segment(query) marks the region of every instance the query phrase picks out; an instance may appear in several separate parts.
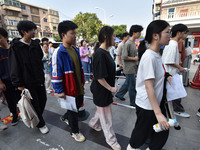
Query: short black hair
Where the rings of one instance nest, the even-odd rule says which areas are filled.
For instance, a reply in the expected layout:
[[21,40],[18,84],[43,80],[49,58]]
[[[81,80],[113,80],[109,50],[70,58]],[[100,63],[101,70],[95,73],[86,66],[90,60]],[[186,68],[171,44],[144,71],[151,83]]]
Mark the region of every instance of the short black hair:
[[40,43],[40,39],[35,39],[35,40],[39,45]]
[[32,21],[28,21],[26,20],[24,21],[19,21],[18,26],[17,24],[17,28],[19,32],[22,37],[24,36],[22,32],[21,33],[22,30],[26,32],[31,31],[29,30],[37,29],[36,23],[35,25]]
[[68,20],[65,21],[63,21],[59,23],[58,28],[58,32],[61,39],[62,39],[62,33],[67,34],[65,33],[70,30],[74,30],[79,27],[73,22]]
[[134,33],[141,32],[143,29],[144,28],[140,25],[132,25],[130,29],[129,34],[131,37],[133,34]]
[[129,35],[130,34],[126,32],[122,34],[122,38],[123,38]]
[[173,26],[171,30],[171,34],[172,38],[176,36],[178,32],[186,32],[184,31],[188,32],[188,27],[186,25],[182,24],[177,24]]
[[42,43],[45,41],[49,42],[49,39],[47,38],[42,38]]
[[49,43],[49,44],[53,44],[50,40]]
[[3,28],[0,28],[0,35],[1,35],[5,38],[9,37],[8,36],[8,32]]

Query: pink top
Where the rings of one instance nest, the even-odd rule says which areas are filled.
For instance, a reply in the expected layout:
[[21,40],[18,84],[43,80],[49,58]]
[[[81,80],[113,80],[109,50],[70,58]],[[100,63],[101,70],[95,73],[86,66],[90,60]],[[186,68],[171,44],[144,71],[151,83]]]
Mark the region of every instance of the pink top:
[[89,58],[87,54],[87,56],[83,56],[84,54],[89,52],[87,46],[86,48],[82,47],[80,47],[79,51],[81,59],[81,61],[85,62],[89,62]]

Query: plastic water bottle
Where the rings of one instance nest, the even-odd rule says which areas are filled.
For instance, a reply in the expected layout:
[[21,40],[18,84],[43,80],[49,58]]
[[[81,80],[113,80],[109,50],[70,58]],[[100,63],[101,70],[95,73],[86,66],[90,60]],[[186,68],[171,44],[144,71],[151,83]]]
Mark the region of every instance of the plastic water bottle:
[[[165,129],[161,126],[160,128],[160,126],[157,122],[157,124],[153,125],[153,130],[154,128],[155,132],[160,132],[164,130]],[[168,124],[169,122],[170,127],[173,127],[178,121],[175,119],[169,119]]]

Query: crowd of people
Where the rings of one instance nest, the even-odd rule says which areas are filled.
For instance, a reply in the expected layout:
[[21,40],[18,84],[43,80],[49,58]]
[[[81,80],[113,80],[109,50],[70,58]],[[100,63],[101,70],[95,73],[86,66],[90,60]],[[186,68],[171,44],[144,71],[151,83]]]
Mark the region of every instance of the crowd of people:
[[[59,23],[58,28],[58,33],[62,40],[62,44],[60,44],[58,48],[54,49],[52,44],[46,37],[41,40],[32,40],[35,36],[37,27],[32,21],[20,21],[17,26],[21,38],[13,40],[9,46],[8,41],[8,32],[0,27],[0,92],[3,92],[7,101],[9,109],[13,117],[11,125],[16,125],[20,119],[17,113],[17,103],[20,98],[21,92],[25,89],[29,90],[33,99],[31,102],[37,114],[39,121],[37,127],[43,135],[50,132],[43,117],[43,114],[47,100],[47,93],[56,92],[59,98],[65,99],[69,96],[75,97],[75,102],[78,111],[84,102],[84,84],[91,82],[91,86],[90,90],[93,95],[93,101],[96,107],[96,112],[87,125],[97,131],[103,131],[107,144],[114,150],[121,150],[121,146],[118,142],[112,127],[112,114],[111,105],[113,101],[113,93],[117,99],[124,101],[124,95],[129,92],[130,106],[136,109],[137,119],[126,150],[137,150],[144,144],[147,139],[151,139],[147,149],[154,150],[160,150],[165,144],[168,138],[170,126],[167,119],[165,107],[166,103],[166,93],[165,82],[171,83],[171,78],[177,73],[184,72],[183,64],[185,55],[183,41],[187,37],[188,29],[184,24],[179,24],[175,25],[170,29],[168,22],[161,20],[151,21],[147,28],[145,38],[140,44],[138,50],[134,41],[140,37],[143,27],[139,25],[132,25],[129,32],[123,34],[123,40],[118,46],[114,46],[115,42],[115,30],[111,27],[105,26],[99,31],[97,43],[90,45],[83,39],[80,43],[79,48],[76,47],[76,30],[78,27],[73,21],[64,21]],[[61,116],[61,120],[68,124],[70,128],[71,137],[75,139],[79,143],[85,141],[85,137],[80,131],[78,124],[78,112],[68,110],[65,114]],[[184,117],[191,117],[185,111],[180,99],[175,99],[173,103],[175,114]],[[115,76],[122,73],[126,76],[126,80],[119,90],[115,86]],[[152,128],[157,122],[165,131],[157,133]],[[8,127],[2,121],[0,124],[0,130],[4,130]],[[163,45],[165,46],[162,56],[160,50]],[[200,108],[197,114],[200,117]]]

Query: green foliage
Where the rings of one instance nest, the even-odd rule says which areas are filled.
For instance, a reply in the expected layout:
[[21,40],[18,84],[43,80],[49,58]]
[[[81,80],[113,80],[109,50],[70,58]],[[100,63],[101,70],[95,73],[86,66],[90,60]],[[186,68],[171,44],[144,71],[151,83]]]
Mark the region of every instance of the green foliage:
[[126,30],[127,26],[125,25],[113,25],[112,27],[115,31],[116,36],[121,39],[122,39],[122,34],[128,31]]
[[101,19],[100,21],[99,19],[95,13],[85,13],[79,12],[73,20],[73,22],[77,24],[78,26],[77,30],[75,31],[77,31],[77,35],[78,37],[82,37],[83,39],[92,43],[96,41],[97,39],[98,33],[103,26]]
[[62,42],[62,41],[59,35],[55,36],[54,37],[54,41],[58,42]]

